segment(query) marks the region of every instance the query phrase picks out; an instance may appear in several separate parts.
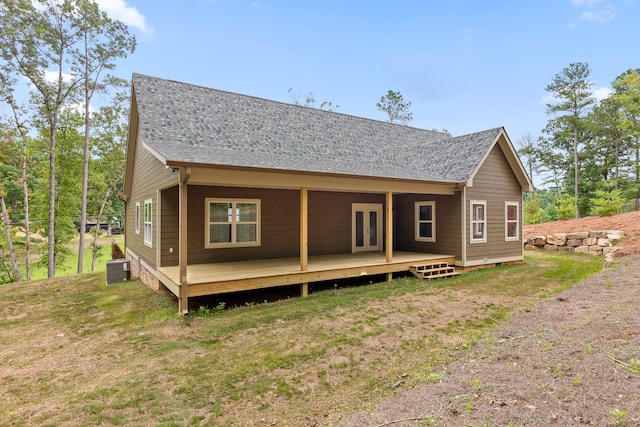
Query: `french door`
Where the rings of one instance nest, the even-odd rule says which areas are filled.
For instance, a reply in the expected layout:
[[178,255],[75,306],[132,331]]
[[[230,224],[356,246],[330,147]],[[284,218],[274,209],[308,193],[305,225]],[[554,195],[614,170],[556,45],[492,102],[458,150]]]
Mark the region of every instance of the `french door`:
[[352,206],[352,248],[353,252],[375,251],[381,251],[383,238],[382,231],[382,218],[383,204],[368,204],[354,203]]

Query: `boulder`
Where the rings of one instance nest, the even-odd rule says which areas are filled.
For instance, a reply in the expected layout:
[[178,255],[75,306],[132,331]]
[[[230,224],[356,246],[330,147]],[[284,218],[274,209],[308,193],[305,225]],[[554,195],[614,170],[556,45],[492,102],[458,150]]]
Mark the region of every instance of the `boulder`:
[[612,230],[606,232],[606,237],[610,240],[611,244],[615,245],[619,243],[624,237],[624,233],[622,231]]
[[567,239],[566,244],[567,246],[574,247],[585,245],[589,245],[589,243],[584,242],[589,239]]
[[584,239],[590,237],[588,231],[584,231],[586,232],[579,232],[567,233],[566,235],[566,239]]
[[567,238],[567,234],[561,233],[554,233],[556,234],[549,235],[547,236],[546,241],[548,245],[564,246],[566,244]]
[[607,237],[607,232],[605,231],[591,231],[590,233],[590,237],[595,238],[602,238]]
[[586,246],[582,245],[584,246],[579,246],[574,248],[574,252],[579,253],[589,253],[589,246]]
[[527,250],[536,250],[540,248],[536,245],[532,245],[528,243],[527,242],[524,246],[524,249]]
[[598,238],[591,235],[591,236],[583,240],[583,244],[586,245],[590,246],[593,245],[597,245],[598,243]]
[[533,237],[528,238],[526,243],[529,245],[535,246],[542,247],[546,244],[546,240],[545,236],[537,236]]
[[547,250],[557,251],[559,246],[550,244],[548,244],[544,246],[544,249]]
[[589,253],[593,255],[602,255],[603,253],[603,247],[599,246],[589,246]]
[[601,247],[606,247],[610,246],[610,240],[607,238],[598,238],[597,241],[597,245]]

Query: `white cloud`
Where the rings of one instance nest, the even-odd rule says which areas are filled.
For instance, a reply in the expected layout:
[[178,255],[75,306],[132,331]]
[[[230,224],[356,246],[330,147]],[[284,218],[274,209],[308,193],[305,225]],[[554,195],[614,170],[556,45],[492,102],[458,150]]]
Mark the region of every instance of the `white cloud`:
[[[45,71],[45,80],[49,82],[55,82],[58,80],[59,76],[57,71]],[[62,77],[64,82],[70,82],[74,80],[74,75],[67,73],[62,73]]]
[[603,87],[601,88],[596,88],[593,93],[593,97],[600,101],[609,97],[613,92],[610,88]]
[[137,10],[134,6],[130,6],[123,0],[96,0],[101,10],[107,13],[110,17],[121,21],[127,25],[138,29],[144,33],[153,33],[152,28],[146,23],[146,17]]
[[[581,9],[585,10],[577,17],[577,21],[582,21],[600,23],[607,23],[613,21],[616,17],[616,7],[610,3],[610,0],[569,0],[577,9]],[[568,26],[573,29],[577,29],[576,17],[571,17]]]
[[577,7],[591,7],[595,4],[606,0],[570,0],[573,5]]

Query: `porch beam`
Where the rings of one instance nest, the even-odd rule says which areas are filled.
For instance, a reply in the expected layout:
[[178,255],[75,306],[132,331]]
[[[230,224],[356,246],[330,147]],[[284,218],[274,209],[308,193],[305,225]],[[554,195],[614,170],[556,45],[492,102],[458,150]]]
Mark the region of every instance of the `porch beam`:
[[385,223],[386,245],[386,262],[391,263],[393,259],[393,192],[386,192],[386,219]]
[[187,269],[188,258],[187,253],[188,242],[187,235],[188,220],[187,219],[187,205],[188,183],[191,173],[191,168],[187,167],[180,170],[181,176],[179,187],[179,266],[180,294],[178,299],[179,313],[188,314],[188,292]]
[[304,187],[300,189],[300,271],[307,271],[308,267],[308,189]]
[[[302,187],[300,190],[300,271],[304,272],[308,270],[308,188]],[[304,297],[308,296],[308,283],[301,283],[300,288],[301,296]]]

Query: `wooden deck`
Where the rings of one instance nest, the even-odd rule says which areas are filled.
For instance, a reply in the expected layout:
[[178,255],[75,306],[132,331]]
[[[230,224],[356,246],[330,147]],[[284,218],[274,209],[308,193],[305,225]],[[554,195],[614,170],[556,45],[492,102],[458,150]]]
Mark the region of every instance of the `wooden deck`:
[[[387,274],[408,271],[410,266],[427,262],[447,262],[454,264],[455,256],[409,252],[394,252],[392,262],[387,264],[384,251],[363,253],[316,256],[309,257],[307,271],[300,271],[300,258],[289,258],[220,263],[187,265],[188,297],[200,296],[266,288],[356,277],[367,275]],[[179,273],[179,266],[170,266],[157,268],[158,279],[176,296],[180,296]]]

